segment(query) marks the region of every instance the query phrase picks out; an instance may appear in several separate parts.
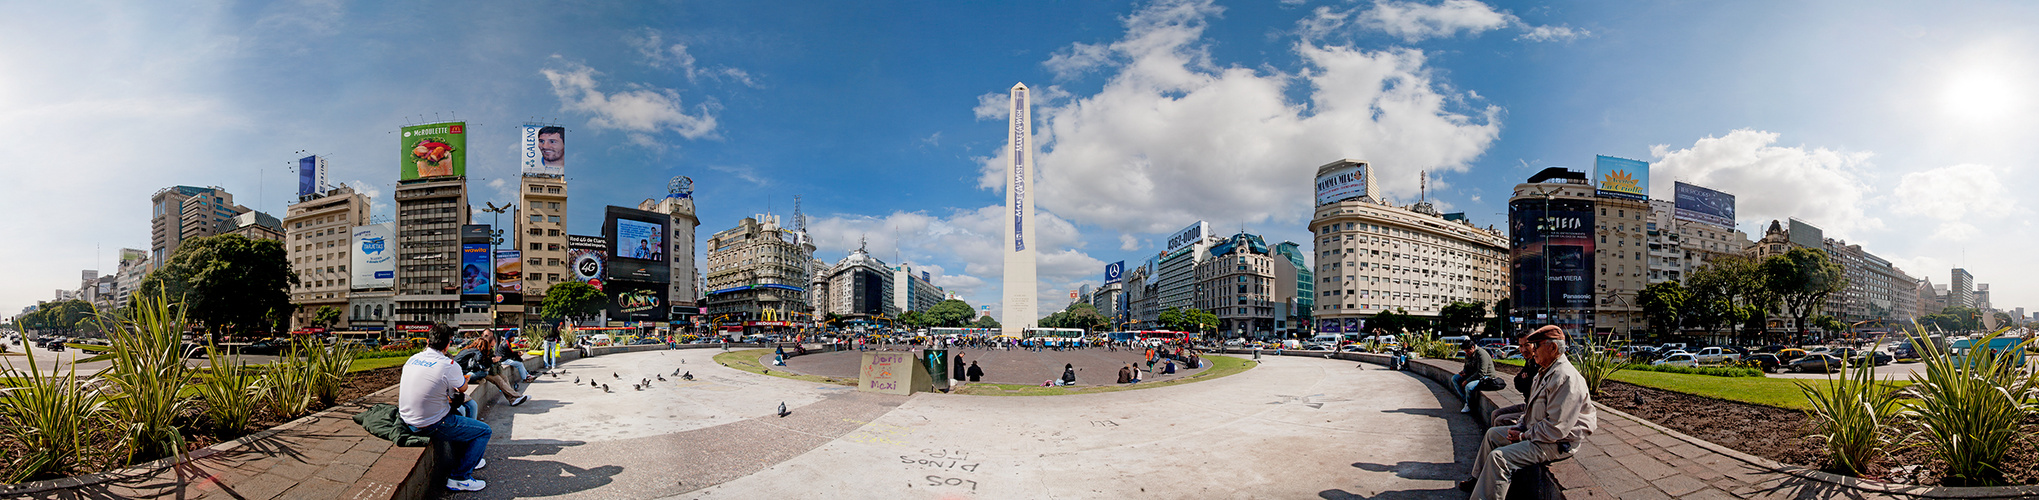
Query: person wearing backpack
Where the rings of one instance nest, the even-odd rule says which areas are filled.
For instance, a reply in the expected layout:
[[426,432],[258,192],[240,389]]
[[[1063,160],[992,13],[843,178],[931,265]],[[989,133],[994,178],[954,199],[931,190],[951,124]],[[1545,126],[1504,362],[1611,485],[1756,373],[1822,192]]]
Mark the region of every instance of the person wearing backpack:
[[520,405],[530,398],[514,388],[497,370],[498,359],[494,355],[494,335],[486,332],[468,344],[465,348],[452,358],[458,365],[465,375],[468,384],[477,384],[485,380],[495,385],[512,406]]

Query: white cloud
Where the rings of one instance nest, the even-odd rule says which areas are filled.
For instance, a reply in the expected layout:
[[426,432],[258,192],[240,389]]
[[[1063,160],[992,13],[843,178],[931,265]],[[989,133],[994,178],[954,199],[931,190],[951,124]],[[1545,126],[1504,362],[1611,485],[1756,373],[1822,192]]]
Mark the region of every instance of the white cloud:
[[627,34],[623,37],[625,43],[638,51],[648,66],[661,69],[675,69],[681,71],[690,82],[696,82],[703,77],[731,80],[749,87],[758,87],[747,71],[727,66],[697,67],[697,59],[690,53],[687,45],[682,42],[664,46],[661,31],[647,28],[640,31]]
[[1075,43],[1069,47],[1058,51],[1048,60],[1043,63],[1061,80],[1075,77],[1106,64],[1110,55],[1109,49],[1106,45],[1095,44]]
[[[1205,18],[1220,12],[1207,1],[1159,2],[1125,18],[1125,37],[1109,44],[1108,80],[1096,94],[1075,96],[1049,86],[1058,98],[1035,108],[1039,171],[1036,181],[1040,207],[1084,224],[1093,224],[1129,233],[1160,233],[1200,219],[1228,225],[1274,220],[1285,224],[1306,218],[1315,167],[1344,157],[1372,161],[1387,193],[1415,198],[1418,170],[1462,171],[1493,142],[1499,130],[1498,107],[1479,105],[1430,78],[1422,51],[1410,49],[1375,51],[1302,42],[1293,47],[1306,66],[1296,74],[1214,65],[1203,47]],[[1002,190],[1006,160],[1001,146],[993,157],[981,157],[980,187]],[[980,118],[1003,118],[1005,93],[981,95],[976,112]],[[1308,97],[1300,102],[1289,99],[1291,85],[1306,85]]]
[[770,179],[764,177],[758,174],[754,168],[747,166],[711,165],[708,168],[712,170],[729,174],[737,178],[757,185],[761,187],[766,186],[770,184]]
[[695,106],[696,114],[688,114],[678,92],[674,90],[633,84],[627,86],[633,90],[604,94],[595,78],[600,73],[583,64],[565,61],[555,55],[562,69],[541,69],[561,103],[562,109],[593,114],[588,123],[591,128],[624,131],[633,143],[649,147],[660,146],[654,134],[670,131],[688,139],[697,139],[711,136],[718,127],[714,112],[716,107],[712,102]]
[[1907,174],[1902,178],[1894,193],[1899,202],[1891,209],[1896,213],[1926,216],[1941,221],[1934,237],[1961,241],[1981,233],[1973,223],[1991,221],[2012,213],[2016,202],[2009,194],[1998,175],[2002,168],[1975,164],[1961,164]]
[[1774,146],[1780,134],[1740,128],[1718,139],[1710,136],[1696,141],[1692,148],[1673,150],[1667,145],[1651,146],[1651,154],[1658,160],[1652,165],[1651,192],[1668,198],[1677,180],[1736,195],[1738,223],[1758,223],[1795,217],[1821,227],[1831,235],[1845,235],[1883,227],[1883,221],[1865,213],[1864,208],[1872,193],[1862,174],[1873,153],[1838,151],[1820,148]]
[[1523,32],[1514,39],[1535,42],[1568,41],[1592,36],[1588,30],[1565,26],[1531,25],[1509,12],[1475,0],[1447,0],[1435,5],[1425,3],[1386,0],[1374,2],[1370,8],[1352,7],[1344,10],[1322,5],[1313,11],[1312,16],[1298,22],[1298,31],[1311,40],[1345,34],[1348,26],[1398,37],[1409,43],[1435,38],[1451,38],[1463,34],[1473,36],[1489,31],[1512,27]]

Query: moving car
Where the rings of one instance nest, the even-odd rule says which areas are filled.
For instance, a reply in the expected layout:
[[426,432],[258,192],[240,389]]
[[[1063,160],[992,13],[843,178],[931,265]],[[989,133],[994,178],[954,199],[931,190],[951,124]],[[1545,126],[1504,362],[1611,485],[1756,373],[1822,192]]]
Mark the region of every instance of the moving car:
[[1785,362],[1791,361],[1809,354],[1806,350],[1795,348],[1786,348],[1777,351],[1774,353],[1776,357]]
[[1790,370],[1803,373],[1817,371],[1821,373],[1829,373],[1842,367],[1842,359],[1829,354],[1808,354],[1789,363]]
[[1763,353],[1765,354],[1753,354],[1739,361],[1744,365],[1757,368],[1766,373],[1773,373],[1781,371],[1787,363],[1774,354]]
[[1652,365],[1669,366],[1693,367],[1697,365],[1697,358],[1692,354],[1680,352],[1665,357],[1664,359],[1651,363]]
[[1721,347],[1707,347],[1693,354],[1697,362],[1703,364],[1722,364],[1737,361],[1741,359],[1741,355],[1732,350]]
[[241,354],[260,355],[277,355],[289,347],[289,343],[285,340],[272,338],[270,339],[264,339],[241,347],[239,351]]

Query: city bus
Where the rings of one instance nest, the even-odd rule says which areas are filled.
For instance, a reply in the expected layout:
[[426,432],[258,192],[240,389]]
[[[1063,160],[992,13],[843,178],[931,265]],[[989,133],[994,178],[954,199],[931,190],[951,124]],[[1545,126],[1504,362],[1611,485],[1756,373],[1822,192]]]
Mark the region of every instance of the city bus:
[[1172,331],[1132,331],[1131,334],[1142,342],[1155,345],[1180,342],[1190,337],[1191,333]]
[[960,338],[980,338],[998,335],[1000,331],[999,329],[984,328],[955,328],[938,327],[927,329],[926,334],[935,337],[947,337],[952,336]]
[[1046,337],[1071,338],[1079,338],[1084,337],[1086,333],[1083,329],[1073,328],[1030,328],[1025,330],[1023,338]]

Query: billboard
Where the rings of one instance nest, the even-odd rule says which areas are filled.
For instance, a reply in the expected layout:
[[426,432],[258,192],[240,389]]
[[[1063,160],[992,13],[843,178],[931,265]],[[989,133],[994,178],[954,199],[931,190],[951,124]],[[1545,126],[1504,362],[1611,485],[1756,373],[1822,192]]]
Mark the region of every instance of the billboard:
[[589,284],[600,290],[604,288],[604,283],[607,279],[606,272],[607,259],[606,240],[593,236],[569,235],[569,265],[572,271],[571,276],[573,280]]
[[352,238],[350,270],[351,274],[350,284],[352,289],[357,290],[393,287],[396,257],[393,245],[393,223],[382,223],[352,227]]
[[465,122],[440,123],[402,127],[400,135],[400,180],[406,181],[424,178],[458,176],[464,176],[467,165],[466,155]]
[[1566,199],[1521,199],[1510,202],[1511,274],[1514,284],[1513,303],[1524,309],[1591,309],[1594,283],[1594,203],[1590,200]]
[[492,294],[493,268],[491,261],[490,246],[485,243],[463,243],[461,254],[461,295],[466,296],[479,297],[471,300],[483,300]]
[[671,268],[666,262],[668,245],[665,236],[670,215],[615,206],[608,206],[605,213],[604,236],[609,243],[608,268],[608,279],[660,283],[668,283]]
[[1597,187],[1599,196],[1630,199],[1640,201],[1649,201],[1648,184],[1649,163],[1642,161],[1596,154],[1595,166]]
[[501,295],[506,294],[518,295],[522,293],[521,258],[521,251],[515,250],[497,250],[495,254],[494,271],[496,285],[495,289],[499,295],[497,303],[515,303],[517,302],[503,302]]
[[1816,249],[1824,249],[1824,243],[1823,230],[1795,218],[1789,218],[1788,241],[1793,244],[1802,247]]
[[629,282],[611,282],[606,290],[610,299],[609,310],[609,318],[614,321],[666,321],[669,316],[670,308],[665,305],[666,287],[661,284]]
[[1325,172],[1316,178],[1316,204],[1322,205],[1364,196],[1368,194],[1365,163],[1355,163]]
[[521,140],[520,156],[522,173],[527,176],[563,176],[564,164],[564,127],[527,124],[521,127]]
[[1341,319],[1327,318],[1320,320],[1319,333],[1339,333],[1343,332]]
[[1108,285],[1121,282],[1123,276],[1125,265],[1125,261],[1118,261],[1107,265],[1105,269],[1104,284]]
[[326,183],[326,162],[324,158],[316,156],[308,156],[298,160],[298,172],[299,176],[298,193],[300,197],[313,195],[322,192]]
[[1207,221],[1199,221],[1170,236],[1164,249],[1164,253],[1171,252],[1188,245],[1201,241],[1210,233]]
[[1681,182],[1675,182],[1674,189],[1675,219],[1706,223],[1729,228],[1735,227],[1735,199],[1733,195],[1707,188]]

